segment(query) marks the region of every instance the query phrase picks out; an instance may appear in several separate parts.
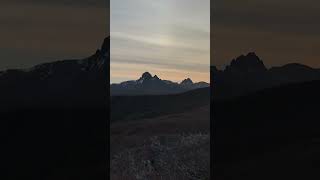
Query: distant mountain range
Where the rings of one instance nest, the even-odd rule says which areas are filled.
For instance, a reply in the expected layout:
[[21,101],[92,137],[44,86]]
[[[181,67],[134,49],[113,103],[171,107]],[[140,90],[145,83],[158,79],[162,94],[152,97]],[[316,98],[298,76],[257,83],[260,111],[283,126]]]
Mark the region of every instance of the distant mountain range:
[[152,76],[149,72],[146,72],[142,74],[142,75],[139,79],[135,80],[126,81],[118,84],[111,84],[110,88],[110,92],[111,96],[130,95],[154,95],[175,94],[184,92],[196,89],[201,88],[209,87],[209,84],[205,82],[199,82],[195,83],[189,78],[188,78],[184,80],[180,83],[173,82],[168,80],[164,80],[160,79],[157,75]]
[[67,106],[71,107],[76,106],[95,106],[106,102],[107,86],[106,81],[108,76],[108,73],[110,40],[109,37],[104,39],[103,45],[90,57],[82,59],[56,61],[56,62],[41,64],[28,69],[13,69],[0,72],[0,83],[1,95],[0,93],[1,108],[7,108],[11,107],[16,108],[25,108],[52,106],[53,107],[62,107]]
[[232,60],[230,64],[223,70],[218,70],[215,66],[211,66],[211,76],[213,87],[213,94],[214,98],[230,98],[243,95],[261,90],[267,88],[271,88],[283,85],[294,83],[304,82],[316,80],[320,80],[320,69],[313,68],[297,63],[293,63],[278,67],[266,68],[263,62],[255,53],[251,52],[246,55],[242,55],[237,58]]

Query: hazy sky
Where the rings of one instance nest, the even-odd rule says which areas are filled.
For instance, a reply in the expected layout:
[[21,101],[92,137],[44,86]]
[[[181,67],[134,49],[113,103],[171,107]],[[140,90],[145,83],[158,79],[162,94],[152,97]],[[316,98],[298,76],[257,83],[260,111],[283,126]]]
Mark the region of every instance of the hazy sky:
[[210,47],[210,0],[111,0],[111,22],[110,26],[111,42],[111,83],[127,80],[137,79],[143,72],[148,71],[153,75],[156,74],[162,79],[167,79],[175,81],[180,81],[188,77],[192,78],[195,81],[209,81]]
[[215,0],[213,5],[212,14],[212,29],[213,39],[212,43],[213,51],[211,60],[213,64],[222,67],[230,62],[233,58],[251,51],[255,51],[265,63],[268,66],[277,66],[292,62],[296,62],[315,67],[320,67],[320,23],[318,22],[320,18],[320,1],[314,0],[240,0]]
[[71,0],[1,0],[0,7],[0,70],[11,68],[28,67],[40,63],[73,58],[83,58],[92,55],[101,45],[105,36],[108,34],[108,12],[107,8],[108,4],[106,0],[79,0],[75,1]]

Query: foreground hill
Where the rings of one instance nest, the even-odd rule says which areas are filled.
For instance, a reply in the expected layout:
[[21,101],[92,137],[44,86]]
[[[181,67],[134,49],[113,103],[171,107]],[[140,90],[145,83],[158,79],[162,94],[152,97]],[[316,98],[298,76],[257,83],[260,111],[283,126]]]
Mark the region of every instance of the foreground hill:
[[214,124],[213,134],[214,140],[214,148],[215,179],[225,179],[225,177],[236,179],[307,179],[318,177],[319,166],[314,166],[314,162],[320,161],[319,151],[320,147],[319,143],[320,135],[319,131],[320,125],[318,110],[320,99],[320,81],[310,81],[312,82],[296,83],[267,89],[241,97],[228,100],[214,100],[212,108],[213,113],[212,120]]
[[110,151],[111,167],[111,178],[116,180],[119,179],[158,179],[162,178],[167,179],[209,179],[210,159],[210,88],[202,88],[180,94],[170,95],[129,96],[123,96],[111,97]]
[[199,107],[207,105],[210,103],[210,88],[202,88],[179,94],[169,95],[155,95],[133,96],[115,96],[111,97],[111,104],[110,102],[111,110],[111,114],[110,118],[111,122],[121,121],[128,120],[136,120],[138,119],[154,117],[162,115],[170,114],[174,113],[185,112],[196,107]]

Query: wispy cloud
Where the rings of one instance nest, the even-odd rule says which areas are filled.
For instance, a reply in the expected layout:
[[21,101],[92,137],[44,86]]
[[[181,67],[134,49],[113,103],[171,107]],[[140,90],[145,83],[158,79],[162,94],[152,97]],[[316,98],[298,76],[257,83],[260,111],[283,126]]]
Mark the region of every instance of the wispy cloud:
[[[168,0],[158,1],[138,0],[134,1],[126,0],[120,1],[111,1],[111,64],[113,64],[111,71],[111,78],[114,81],[121,81],[131,79],[131,73],[127,73],[128,76],[118,75],[127,66],[136,66],[131,71],[139,71],[134,74],[141,74],[144,66],[148,66],[148,68],[153,69],[159,73],[167,71],[176,72],[182,76],[183,72],[186,78],[191,71],[194,77],[199,79],[201,77],[207,81],[209,80],[210,46],[210,0],[199,1],[183,0]],[[164,78],[171,79],[172,73],[166,73]],[[206,73],[206,77],[202,75]],[[201,75],[197,76],[197,73]]]

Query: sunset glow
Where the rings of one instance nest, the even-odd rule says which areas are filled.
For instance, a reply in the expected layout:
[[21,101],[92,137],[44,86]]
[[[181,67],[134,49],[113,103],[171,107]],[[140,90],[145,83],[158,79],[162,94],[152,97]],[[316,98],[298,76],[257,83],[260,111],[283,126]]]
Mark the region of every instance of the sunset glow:
[[114,1],[111,2],[111,22],[110,26],[111,44],[111,83],[115,83],[127,80],[133,80],[139,78],[143,72],[147,71],[154,75],[158,75],[162,79],[166,79],[179,82],[188,77],[196,81],[204,81],[209,82],[210,48],[210,0],[199,1],[187,0],[166,0],[158,1],[138,0],[134,1],[128,0]]

